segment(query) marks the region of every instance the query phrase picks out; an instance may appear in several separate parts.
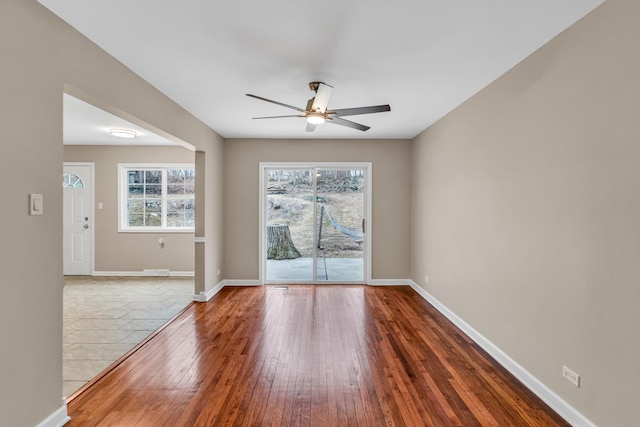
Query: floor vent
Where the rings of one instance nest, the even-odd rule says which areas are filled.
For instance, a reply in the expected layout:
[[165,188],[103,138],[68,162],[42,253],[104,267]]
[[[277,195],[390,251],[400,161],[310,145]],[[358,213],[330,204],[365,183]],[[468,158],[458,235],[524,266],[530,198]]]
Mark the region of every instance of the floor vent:
[[270,289],[277,290],[287,290],[290,288],[287,286],[274,286]]
[[160,276],[167,277],[170,275],[170,271],[167,269],[144,269],[142,273],[143,276]]

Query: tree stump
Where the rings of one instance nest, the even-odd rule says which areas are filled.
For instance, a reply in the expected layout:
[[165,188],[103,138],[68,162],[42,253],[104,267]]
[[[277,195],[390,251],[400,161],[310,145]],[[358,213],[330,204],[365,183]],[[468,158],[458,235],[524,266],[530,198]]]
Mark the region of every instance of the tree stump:
[[285,224],[267,224],[267,259],[281,260],[288,259],[294,259],[301,256],[300,252],[295,247],[291,238],[289,227]]

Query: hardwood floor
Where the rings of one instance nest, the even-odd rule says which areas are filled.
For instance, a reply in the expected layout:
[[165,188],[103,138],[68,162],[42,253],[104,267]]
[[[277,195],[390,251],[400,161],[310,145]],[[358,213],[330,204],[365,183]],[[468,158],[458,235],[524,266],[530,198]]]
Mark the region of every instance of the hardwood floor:
[[290,286],[284,291],[272,286],[225,288],[209,302],[190,306],[175,320],[126,360],[69,403],[70,426],[299,426],[569,426],[563,420],[408,287],[326,286]]

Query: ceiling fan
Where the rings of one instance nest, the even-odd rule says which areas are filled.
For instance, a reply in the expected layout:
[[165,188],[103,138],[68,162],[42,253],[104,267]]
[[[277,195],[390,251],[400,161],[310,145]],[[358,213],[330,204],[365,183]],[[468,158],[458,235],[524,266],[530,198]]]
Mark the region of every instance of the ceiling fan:
[[314,98],[309,99],[305,109],[300,108],[251,94],[246,94],[247,96],[275,104],[298,111],[301,114],[293,115],[271,116],[263,117],[254,117],[254,119],[262,119],[300,117],[306,118],[307,123],[306,128],[306,132],[313,132],[318,125],[326,122],[343,126],[363,131],[370,129],[370,127],[341,118],[346,116],[366,114],[390,111],[391,109],[389,105],[382,105],[331,110],[327,109],[330,97],[333,87],[322,82],[310,82],[309,87],[315,94]]

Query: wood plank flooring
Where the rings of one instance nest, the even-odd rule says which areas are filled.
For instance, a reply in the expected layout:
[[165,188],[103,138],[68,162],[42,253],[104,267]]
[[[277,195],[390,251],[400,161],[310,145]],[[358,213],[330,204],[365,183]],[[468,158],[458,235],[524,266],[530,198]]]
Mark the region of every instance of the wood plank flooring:
[[326,286],[290,286],[284,291],[271,286],[225,288],[209,302],[190,306],[168,326],[91,387],[68,403],[71,426],[569,426],[563,420],[408,287]]

